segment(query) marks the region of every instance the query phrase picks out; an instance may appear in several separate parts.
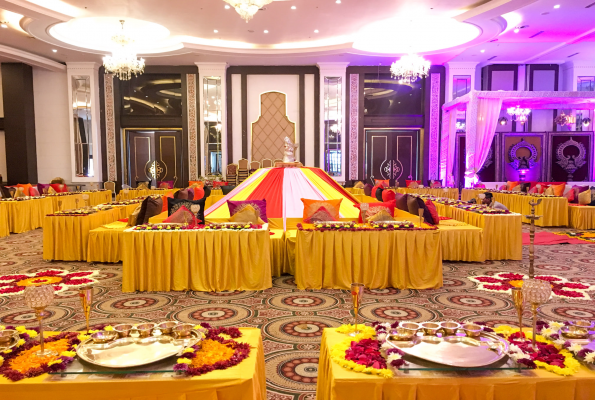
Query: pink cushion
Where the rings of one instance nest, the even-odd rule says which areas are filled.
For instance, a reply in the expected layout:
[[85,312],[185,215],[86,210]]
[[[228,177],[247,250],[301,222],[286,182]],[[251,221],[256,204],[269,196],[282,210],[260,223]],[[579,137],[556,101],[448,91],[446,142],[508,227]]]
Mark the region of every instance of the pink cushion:
[[40,195],[37,189],[38,188],[32,187],[29,190],[29,195],[35,197]]
[[192,212],[185,207],[186,206],[182,206],[170,216],[163,221],[165,223],[185,223],[187,222],[193,225],[197,223],[198,221]]

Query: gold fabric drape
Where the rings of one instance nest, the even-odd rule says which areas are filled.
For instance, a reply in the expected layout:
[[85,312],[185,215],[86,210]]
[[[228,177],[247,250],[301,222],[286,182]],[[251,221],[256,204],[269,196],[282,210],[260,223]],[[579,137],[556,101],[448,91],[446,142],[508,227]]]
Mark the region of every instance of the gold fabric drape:
[[[8,201],[0,202],[0,231],[0,237],[6,236],[10,233],[22,233],[42,227],[45,215],[53,213],[53,204],[51,198],[47,197],[42,199],[15,201]],[[6,233],[4,236],[3,231]]]
[[84,216],[48,216],[44,218],[43,233],[43,260],[81,261],[87,261],[88,240],[90,231],[102,225],[117,221],[120,212],[116,209],[111,209]]
[[439,230],[395,231],[354,231],[356,232],[297,230],[295,278],[298,289],[349,289],[352,282],[359,282],[371,289],[382,289],[387,287],[421,289],[438,288],[442,286],[442,256]]
[[595,392],[595,373],[583,365],[577,374],[567,377],[560,376],[543,369],[531,370],[522,374],[515,371],[486,371],[477,374],[424,371],[398,372],[395,378],[389,379],[348,370],[331,360],[330,351],[334,345],[348,337],[344,334],[337,333],[335,329],[328,328],[323,331],[318,369],[316,400],[350,400],[354,399],[377,400],[559,400],[583,400],[592,399]]
[[484,256],[486,260],[522,260],[522,226],[520,214],[501,214],[489,215],[472,212],[452,207],[452,218],[483,229],[483,240]]
[[[76,379],[60,379],[60,382],[47,382],[50,377],[46,374],[16,382],[11,382],[6,378],[0,376],[0,391],[2,399],[37,400],[64,400],[66,394],[67,398],[86,400],[267,400],[264,353],[260,329],[252,328],[239,328],[242,334],[238,341],[248,343],[251,349],[249,356],[237,365],[224,370],[215,370],[200,376],[179,379],[162,374],[152,374],[142,379],[98,379],[93,380],[93,376],[85,375],[76,376]],[[175,363],[175,357],[170,360]]]
[[483,229],[455,220],[442,220],[438,226],[440,233],[442,249],[442,259],[452,261],[479,262],[485,262],[483,236]]
[[458,201],[459,196],[459,192],[457,188],[397,188],[397,192],[403,194],[407,194],[411,193],[423,195],[431,195],[437,197],[444,197],[452,199],[457,199]]
[[122,292],[145,291],[183,291],[187,290],[206,291],[249,290],[263,290],[272,286],[271,273],[270,235],[268,230],[231,231],[227,230],[207,231],[203,230],[183,231],[133,231],[129,230],[124,232],[123,245],[123,277]]
[[568,206],[568,216],[569,226],[574,229],[587,230],[595,229],[595,206]]

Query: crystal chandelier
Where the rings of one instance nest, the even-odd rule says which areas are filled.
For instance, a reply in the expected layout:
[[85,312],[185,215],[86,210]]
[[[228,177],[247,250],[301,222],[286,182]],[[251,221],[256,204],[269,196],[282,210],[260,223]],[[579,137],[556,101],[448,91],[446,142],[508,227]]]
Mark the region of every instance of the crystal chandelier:
[[397,61],[392,64],[390,69],[392,77],[409,83],[413,83],[420,78],[427,76],[431,65],[431,63],[420,56],[411,53],[402,57]]
[[531,111],[530,109],[523,109],[521,108],[517,105],[516,107],[512,107],[507,109],[507,113],[513,117],[513,121],[516,121],[521,123],[522,125],[526,122]]
[[112,55],[103,57],[103,64],[105,68],[105,72],[117,75],[120,80],[131,80],[131,74],[138,75],[142,74],[144,71],[145,63],[144,59],[137,59],[137,55],[133,48],[134,40],[124,33],[124,20],[120,20],[122,27],[122,32],[113,36],[111,39],[115,44]]
[[234,7],[238,14],[247,22],[252,19],[258,10],[263,7],[273,2],[275,0],[223,0],[227,3]]

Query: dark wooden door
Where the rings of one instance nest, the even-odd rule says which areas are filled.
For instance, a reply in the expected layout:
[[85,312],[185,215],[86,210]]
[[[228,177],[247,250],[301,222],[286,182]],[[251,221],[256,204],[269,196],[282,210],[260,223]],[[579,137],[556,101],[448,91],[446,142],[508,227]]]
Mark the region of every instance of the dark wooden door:
[[129,183],[135,188],[139,182],[149,182],[149,186],[157,186],[157,181],[174,181],[174,187],[181,187],[182,183],[181,175],[182,167],[182,131],[135,131],[130,130],[128,136]]
[[419,131],[415,130],[384,129],[380,130],[370,129],[366,131],[366,177],[376,179],[389,179],[393,185],[397,184],[402,187],[406,184],[405,180],[418,180]]

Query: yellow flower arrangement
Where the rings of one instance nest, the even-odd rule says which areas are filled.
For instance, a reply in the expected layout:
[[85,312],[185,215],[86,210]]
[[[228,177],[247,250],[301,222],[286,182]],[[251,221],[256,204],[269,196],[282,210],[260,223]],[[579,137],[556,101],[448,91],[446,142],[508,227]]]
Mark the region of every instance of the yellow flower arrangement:
[[[37,357],[36,352],[40,350],[40,345],[36,345],[27,350],[24,351],[16,357],[9,361],[11,368],[19,372],[24,373],[30,369],[37,368],[49,361],[43,357]],[[63,339],[45,344],[46,349],[54,350],[60,353],[67,350],[70,346],[67,339]]]
[[111,326],[107,326],[103,329],[106,331],[112,331],[115,329]]
[[201,349],[195,352],[195,356],[191,361],[190,365],[197,368],[206,365],[212,365],[219,361],[225,361],[230,359],[234,353],[233,349],[217,341],[209,339],[207,339],[201,342]]
[[1,367],[4,361],[4,359],[1,355],[0,358],[0,365]]
[[187,358],[179,358],[177,361],[177,363],[179,363],[190,364],[188,365],[192,364],[192,360],[191,360]]
[[[337,328],[335,332],[347,334],[353,333],[356,329],[355,330],[355,325],[349,324],[344,324]],[[367,326],[363,324],[358,324],[357,326],[357,330],[361,333],[371,334],[375,334],[375,329],[371,327]]]

